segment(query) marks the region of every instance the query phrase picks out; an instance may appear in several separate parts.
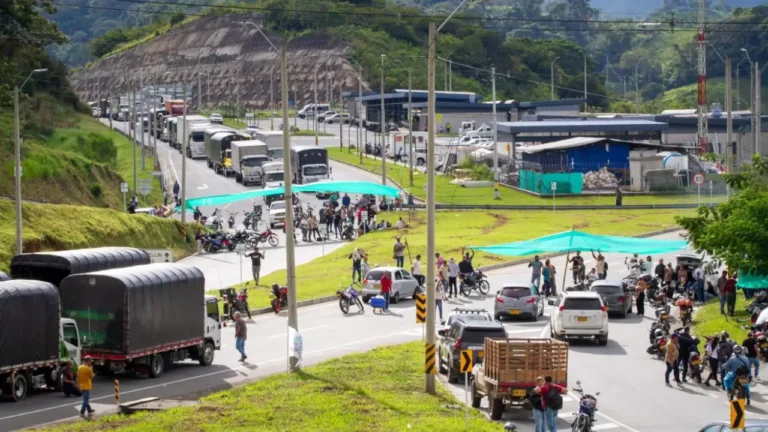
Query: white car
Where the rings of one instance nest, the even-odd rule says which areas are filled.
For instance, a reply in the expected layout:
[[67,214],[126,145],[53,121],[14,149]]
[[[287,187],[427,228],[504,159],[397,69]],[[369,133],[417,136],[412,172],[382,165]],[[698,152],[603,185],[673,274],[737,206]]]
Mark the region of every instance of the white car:
[[217,113],[212,113],[209,117],[209,119],[211,123],[222,124],[224,120],[222,115]]
[[325,123],[330,124],[337,123],[341,123],[346,124],[350,123],[350,118],[349,114],[345,114],[338,113],[331,115],[324,118]]
[[547,302],[556,308],[550,313],[550,333],[553,338],[594,338],[603,346],[608,344],[609,324],[607,308],[603,303],[599,293],[595,292],[573,291],[565,291],[559,295],[557,299]]
[[275,201],[270,204],[269,209],[268,221],[270,228],[274,228],[275,225],[284,223],[286,215],[285,201]]
[[364,276],[362,292],[363,301],[367,303],[370,298],[380,294],[381,288],[380,280],[385,272],[389,272],[392,282],[392,288],[390,294],[390,302],[394,304],[407,297],[415,298],[421,291],[416,280],[409,272],[404,269],[396,267],[377,267],[372,269]]

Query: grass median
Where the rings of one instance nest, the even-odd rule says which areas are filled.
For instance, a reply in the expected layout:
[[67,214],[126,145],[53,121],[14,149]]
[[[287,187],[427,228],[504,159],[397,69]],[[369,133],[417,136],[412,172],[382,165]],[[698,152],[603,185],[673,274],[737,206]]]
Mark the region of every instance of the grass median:
[[703,345],[706,336],[710,336],[723,331],[727,331],[732,339],[740,344],[745,338],[748,330],[741,327],[750,324],[750,315],[747,313],[746,308],[750,301],[745,299],[743,293],[740,289],[737,293],[737,299],[734,311],[734,316],[725,316],[720,313],[720,304],[719,299],[712,300],[699,307],[694,317],[693,333],[700,337]]
[[[500,189],[501,199],[495,201],[493,187],[466,188],[450,183],[453,177],[438,175],[435,182],[436,188],[436,199],[438,203],[447,204],[476,205],[513,205],[550,206],[554,203],[551,197],[541,198],[512,189],[504,187]],[[424,200],[426,196],[425,188],[426,176],[422,171],[414,170],[414,187],[409,187],[409,168],[401,164],[395,164],[392,160],[387,160],[387,175],[418,198]],[[329,158],[349,164],[373,173],[381,174],[381,160],[363,157],[361,165],[359,153],[345,149],[327,147]],[[695,203],[699,201],[696,195],[624,195],[623,204],[633,205]],[[612,194],[604,196],[556,197],[554,205],[615,205],[615,198]],[[718,202],[723,200],[723,196],[714,196],[713,201]],[[702,198],[702,202],[709,203],[709,195]]]
[[[436,396],[424,393],[423,343],[410,343],[400,345],[377,348],[367,353],[349,355],[328,361],[295,373],[284,373],[268,377],[255,383],[213,394],[202,399],[199,406],[173,409],[155,414],[137,414],[129,417],[111,416],[91,422],[68,423],[44,429],[48,431],[161,431],[165,430],[186,431],[246,430],[251,431],[362,431],[366,432],[413,431],[467,431],[464,408],[455,397],[440,385],[436,386]],[[489,422],[477,410],[470,410],[469,431],[503,431],[502,424]]]
[[[436,214],[436,251],[448,258],[452,257],[459,258],[462,246],[487,245],[530,239],[575,228],[597,234],[634,235],[677,226],[673,217],[685,214],[692,214],[694,210],[652,210],[634,211],[625,210],[621,211],[564,211],[560,212],[542,211],[441,211]],[[426,237],[425,212],[386,212],[379,219],[395,223],[400,215],[411,226],[401,231],[391,229],[367,234],[333,252],[296,268],[297,300],[303,300],[333,295],[340,285],[345,286],[351,282],[351,263],[349,256],[354,248],[358,247],[369,255],[369,265],[393,265],[392,248],[396,235],[401,235],[409,244],[406,254],[406,261],[411,262],[417,254],[422,255],[422,263],[426,261]],[[274,282],[284,286],[287,273],[283,270],[261,277],[261,287],[254,287],[253,282],[249,282],[249,304],[253,307],[269,307],[269,288]],[[474,260],[476,267],[508,261],[514,258],[486,254],[478,252]],[[283,249],[272,251],[266,247],[266,254],[284,254]]]

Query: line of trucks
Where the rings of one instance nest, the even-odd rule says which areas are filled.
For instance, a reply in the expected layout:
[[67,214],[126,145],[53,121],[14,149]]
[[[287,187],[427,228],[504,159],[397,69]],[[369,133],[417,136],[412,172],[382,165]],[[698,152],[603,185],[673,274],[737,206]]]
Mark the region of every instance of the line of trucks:
[[124,373],[135,373],[157,378],[173,363],[190,359],[206,367],[213,363],[215,350],[221,349],[221,324],[217,297],[205,295],[205,280],[201,271],[195,267],[179,264],[150,264],[150,257],[145,251],[133,248],[108,247],[57,252],[19,254],[12,259],[9,280],[0,282],[0,397],[21,401],[34,389],[61,390],[63,373],[68,361],[73,361],[75,369],[87,355],[93,359],[95,374],[108,376]]

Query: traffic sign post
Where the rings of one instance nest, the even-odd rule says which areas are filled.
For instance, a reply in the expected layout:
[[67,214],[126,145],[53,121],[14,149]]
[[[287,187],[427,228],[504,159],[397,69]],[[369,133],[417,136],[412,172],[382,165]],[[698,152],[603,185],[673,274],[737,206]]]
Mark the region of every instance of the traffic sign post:
[[126,183],[121,183],[120,190],[123,195],[124,207],[124,211],[127,211],[126,196],[126,195],[128,191],[128,184]]
[[240,279],[241,281],[240,283],[242,286],[243,282],[243,272],[242,268],[243,264],[243,256],[246,252],[246,248],[244,243],[237,243],[235,247],[237,253],[240,257]]
[[460,372],[465,374],[465,396],[466,416],[467,430],[469,430],[469,375],[472,371],[473,367],[473,350],[469,349],[470,350],[462,350],[460,357]]
[[704,183],[705,179],[703,174],[699,173],[695,175],[694,174],[693,180],[696,185],[697,185],[698,203],[699,207],[701,205],[700,192],[701,185]]
[[711,179],[709,182],[710,200],[710,205],[714,204],[713,203],[713,182]]
[[[426,293],[418,293],[416,296],[416,322],[419,324],[426,324]],[[422,326],[422,340],[424,340],[425,326]]]
[[730,402],[730,428],[736,430],[742,430],[745,426],[745,399],[735,399]]
[[553,199],[553,210],[554,212],[556,208],[555,199],[555,195],[557,187],[557,183],[555,182],[551,182],[551,187]]

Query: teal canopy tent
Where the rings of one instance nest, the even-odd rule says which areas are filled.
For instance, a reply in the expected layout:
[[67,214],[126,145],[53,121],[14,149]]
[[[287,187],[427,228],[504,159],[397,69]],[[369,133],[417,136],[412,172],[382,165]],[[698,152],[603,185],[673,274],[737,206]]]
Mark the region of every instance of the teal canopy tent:
[[[351,181],[327,181],[301,185],[295,185],[292,189],[293,192],[307,192],[311,193],[320,192],[333,192],[357,194],[370,194],[380,196],[396,197],[400,193],[397,188],[369,182]],[[284,194],[284,187],[268,188],[233,194],[186,199],[186,208],[192,210],[198,206],[206,207],[211,206],[218,206],[234,202],[267,196]]]
[[535,239],[490,246],[474,246],[473,249],[495,254],[509,256],[522,256],[543,253],[547,253],[594,250],[595,251],[621,253],[656,254],[672,252],[686,248],[687,242],[683,240],[672,240],[650,239],[614,236],[597,235],[573,230],[573,231],[563,232]]
[[739,274],[737,282],[738,287],[746,289],[763,289],[768,288],[768,275],[756,275],[746,273],[748,274]]

